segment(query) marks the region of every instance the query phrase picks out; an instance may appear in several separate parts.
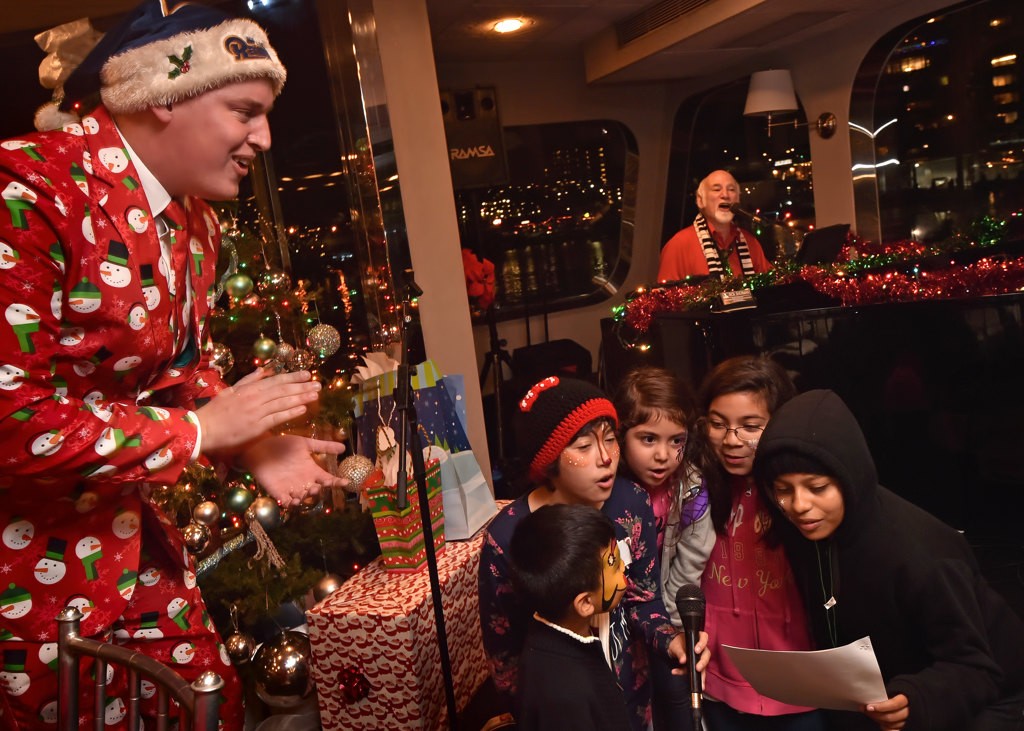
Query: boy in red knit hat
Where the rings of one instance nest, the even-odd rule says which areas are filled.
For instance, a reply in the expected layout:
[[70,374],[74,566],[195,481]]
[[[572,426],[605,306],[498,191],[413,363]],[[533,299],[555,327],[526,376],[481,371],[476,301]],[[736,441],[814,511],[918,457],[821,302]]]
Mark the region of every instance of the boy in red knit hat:
[[[531,387],[519,403],[517,434],[521,453],[536,487],[503,509],[489,525],[482,550],[479,578],[480,609],[483,638],[494,683],[511,710],[519,690],[519,661],[532,614],[514,590],[508,552],[515,526],[525,517],[542,506],[556,504],[583,504],[596,508],[613,521],[621,558],[626,565],[627,591],[620,605],[608,614],[600,614],[593,633],[600,638],[606,658],[623,690],[632,729],[646,729],[650,721],[650,689],[647,670],[647,652],[663,653],[676,659],[681,669],[686,660],[684,639],[672,626],[662,600],[656,561],[657,553],[653,512],[645,491],[630,482],[616,476],[620,452],[615,433],[618,418],[612,404],[600,389],[584,381],[552,376]],[[706,636],[696,645],[702,654],[698,661],[698,670],[707,665]]]

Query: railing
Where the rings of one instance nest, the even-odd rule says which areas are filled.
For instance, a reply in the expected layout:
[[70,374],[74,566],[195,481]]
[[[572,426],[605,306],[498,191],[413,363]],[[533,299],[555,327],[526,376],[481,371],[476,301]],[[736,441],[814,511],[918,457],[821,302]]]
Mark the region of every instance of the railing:
[[129,671],[127,710],[128,730],[137,731],[141,728],[141,681],[144,676],[156,686],[157,702],[156,730],[165,731],[170,727],[169,698],[173,698],[181,706],[181,728],[197,731],[215,731],[217,727],[220,692],[225,684],[218,674],[208,671],[203,673],[191,684],[167,666],[152,658],[130,649],[79,636],[81,612],[73,607],[67,607],[58,616],[58,728],[62,731],[73,731],[79,728],[78,710],[79,690],[79,660],[82,655],[96,658],[94,673],[96,680],[94,700],[94,731],[103,731],[105,718],[107,665],[112,664],[124,667]]

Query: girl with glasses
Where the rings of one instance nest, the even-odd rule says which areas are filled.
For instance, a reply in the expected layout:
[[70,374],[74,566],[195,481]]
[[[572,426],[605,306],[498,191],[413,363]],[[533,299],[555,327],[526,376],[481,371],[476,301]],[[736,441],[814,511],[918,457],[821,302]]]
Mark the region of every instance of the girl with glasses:
[[[705,677],[704,717],[710,731],[754,730],[819,731],[824,728],[820,713],[808,708],[788,705],[760,695],[740,674],[721,647],[725,644],[754,649],[802,651],[813,649],[803,605],[782,548],[765,543],[771,515],[754,484],[752,473],[754,455],[763,430],[775,410],[795,395],[795,387],[780,365],[765,357],[743,356],[723,361],[710,372],[702,384],[699,401],[701,415],[691,441],[695,465],[703,477],[709,500],[714,543],[699,581],[706,598],[706,626],[713,652]],[[694,555],[708,554],[700,543],[691,547]],[[690,536],[684,532],[682,539],[686,544]]]

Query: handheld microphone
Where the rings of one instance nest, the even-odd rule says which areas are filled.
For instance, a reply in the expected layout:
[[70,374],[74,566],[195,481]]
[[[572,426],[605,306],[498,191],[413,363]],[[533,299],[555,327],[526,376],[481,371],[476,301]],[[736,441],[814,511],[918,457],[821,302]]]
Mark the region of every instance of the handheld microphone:
[[689,674],[691,705],[695,729],[701,729],[702,701],[702,682],[701,673],[696,669],[697,655],[694,648],[699,638],[699,633],[704,630],[706,600],[700,588],[694,584],[685,584],[679,588],[675,596],[676,607],[681,619],[686,639],[687,663]]
[[742,208],[737,204],[730,204],[730,210],[735,214],[739,214],[749,218],[749,219],[755,223],[761,223],[763,219],[759,216]]

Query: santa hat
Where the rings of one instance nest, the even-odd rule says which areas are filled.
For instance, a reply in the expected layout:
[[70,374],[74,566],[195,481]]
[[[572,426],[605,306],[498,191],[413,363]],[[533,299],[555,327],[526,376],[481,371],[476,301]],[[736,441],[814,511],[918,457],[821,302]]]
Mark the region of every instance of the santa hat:
[[556,461],[582,428],[596,419],[605,417],[617,425],[617,414],[613,405],[601,389],[583,380],[551,376],[533,386],[520,401],[519,408],[517,437],[524,460],[528,461],[532,479],[543,481],[545,469]]
[[64,81],[60,111],[88,112],[98,94],[107,109],[114,113],[128,113],[176,102],[234,82],[264,78],[271,82],[275,96],[281,92],[286,79],[286,71],[262,28],[251,20],[231,17],[209,6],[173,0],[145,0],[109,30]]

